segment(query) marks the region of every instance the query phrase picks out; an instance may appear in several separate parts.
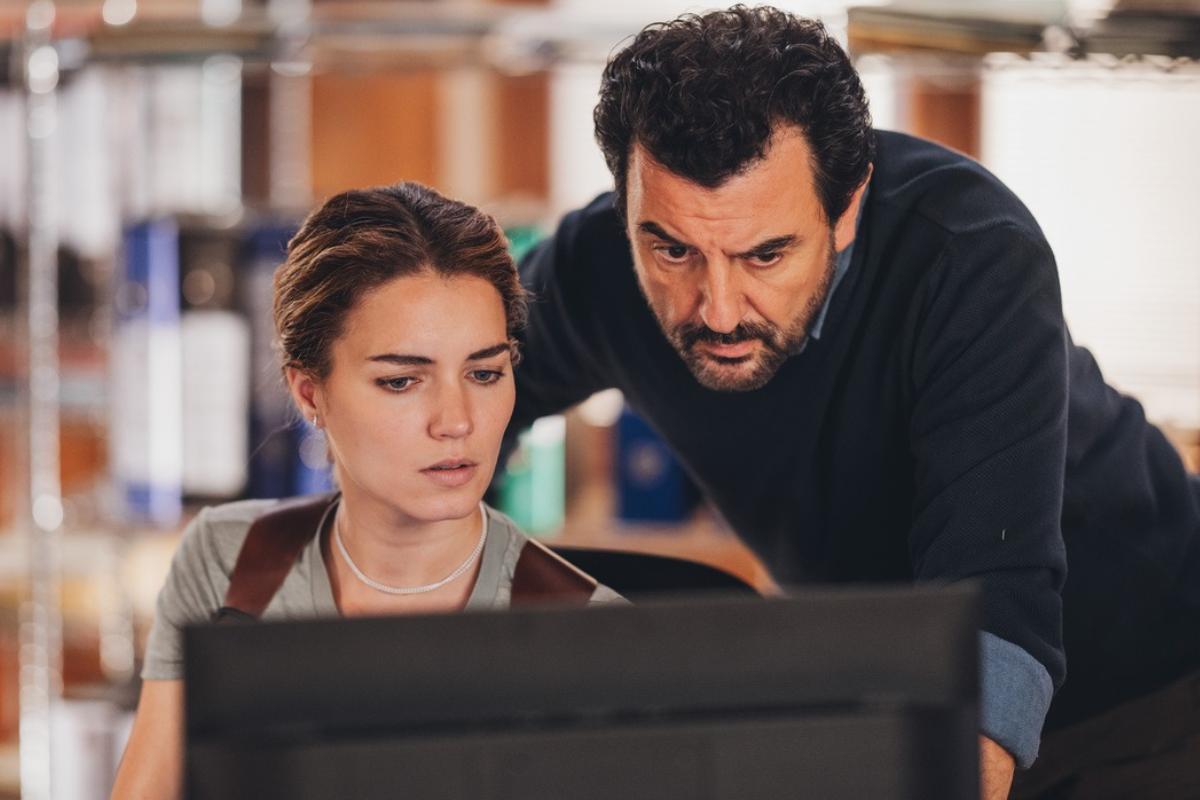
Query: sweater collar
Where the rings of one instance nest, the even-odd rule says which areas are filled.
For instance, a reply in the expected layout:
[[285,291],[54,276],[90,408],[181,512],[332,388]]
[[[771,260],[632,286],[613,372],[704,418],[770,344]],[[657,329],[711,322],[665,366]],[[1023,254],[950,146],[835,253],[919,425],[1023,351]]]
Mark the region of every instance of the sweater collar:
[[849,269],[855,245],[861,231],[861,222],[869,191],[869,183],[863,194],[856,216],[855,227],[855,238],[845,249],[836,254],[835,271],[831,286],[824,303],[813,322],[808,333],[808,339],[820,340],[825,321],[834,295]]

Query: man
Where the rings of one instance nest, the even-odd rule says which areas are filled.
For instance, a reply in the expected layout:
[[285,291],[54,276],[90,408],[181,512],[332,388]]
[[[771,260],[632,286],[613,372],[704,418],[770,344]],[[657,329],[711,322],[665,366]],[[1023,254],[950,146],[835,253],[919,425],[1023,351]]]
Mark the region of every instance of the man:
[[[1162,687],[1195,668],[1200,600],[1200,482],[1188,478],[1177,455],[1134,402],[1107,387],[1089,353],[1072,345],[1063,320],[1054,259],[1033,217],[998,180],[965,157],[908,136],[872,131],[862,85],[844,53],[819,24],[767,8],[737,8],[648,27],[605,70],[594,123],[617,190],[565,217],[554,236],[523,261],[522,277],[536,294],[519,381],[517,425],[573,404],[597,390],[614,386],[665,437],[709,498],[782,583],[978,579],[984,586],[981,723],[985,792],[1004,797],[1016,765],[1029,768],[1037,755],[1043,729],[1070,733],[1102,711]],[[1099,758],[1074,746],[1028,774],[1032,791],[1088,786]]]

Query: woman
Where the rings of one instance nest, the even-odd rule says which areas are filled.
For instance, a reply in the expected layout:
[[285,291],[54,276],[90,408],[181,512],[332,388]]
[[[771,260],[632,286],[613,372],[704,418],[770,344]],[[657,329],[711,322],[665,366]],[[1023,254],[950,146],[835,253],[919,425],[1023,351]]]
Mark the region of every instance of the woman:
[[[287,385],[298,411],[325,433],[339,495],[324,502],[261,615],[268,619],[434,612],[508,606],[528,554],[540,552],[511,522],[480,502],[494,470],[514,401],[515,335],[524,321],[526,299],[502,233],[490,217],[416,183],[338,194],[310,216],[289,244],[287,259],[275,275],[274,317]],[[114,789],[114,798],[175,797],[180,792],[182,747],[182,626],[209,619],[231,600],[230,578],[252,525],[274,514],[274,501],[246,501],[204,510],[187,529],[160,597],[147,649],[139,709]],[[617,598],[611,589],[587,583],[591,603]]]

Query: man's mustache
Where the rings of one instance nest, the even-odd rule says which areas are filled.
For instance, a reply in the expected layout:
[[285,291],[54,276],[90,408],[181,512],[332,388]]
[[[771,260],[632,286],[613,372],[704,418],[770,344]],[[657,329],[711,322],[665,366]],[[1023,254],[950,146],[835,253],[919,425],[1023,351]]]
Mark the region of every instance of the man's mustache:
[[732,345],[751,340],[761,340],[768,348],[777,349],[776,332],[772,327],[760,324],[743,322],[731,331],[723,333],[715,331],[702,324],[690,323],[679,326],[677,333],[680,344],[684,350],[690,350],[698,344]]

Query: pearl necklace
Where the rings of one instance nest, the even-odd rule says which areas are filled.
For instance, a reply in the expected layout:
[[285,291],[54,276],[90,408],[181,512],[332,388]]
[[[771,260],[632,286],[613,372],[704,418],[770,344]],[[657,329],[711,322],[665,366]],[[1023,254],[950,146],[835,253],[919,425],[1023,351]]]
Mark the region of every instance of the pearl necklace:
[[335,518],[334,539],[341,555],[356,578],[367,586],[381,592],[394,595],[411,595],[431,592],[452,582],[463,575],[482,552],[487,537],[488,521],[486,509],[481,501],[480,506],[482,524],[478,542],[465,561],[443,579],[429,584],[411,587],[393,587],[371,579],[357,566],[348,553],[340,534],[340,517]]

